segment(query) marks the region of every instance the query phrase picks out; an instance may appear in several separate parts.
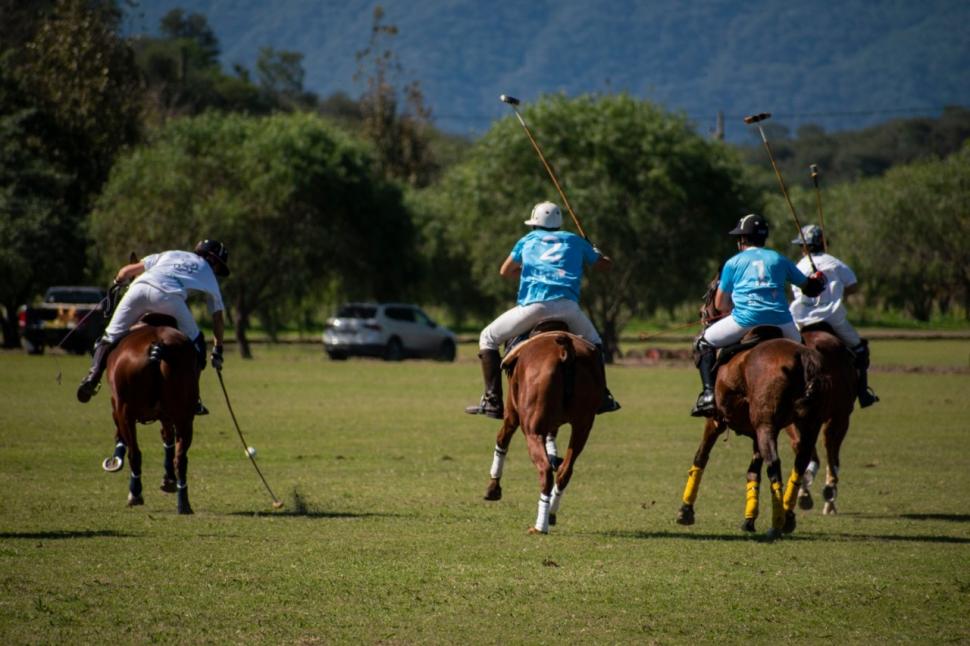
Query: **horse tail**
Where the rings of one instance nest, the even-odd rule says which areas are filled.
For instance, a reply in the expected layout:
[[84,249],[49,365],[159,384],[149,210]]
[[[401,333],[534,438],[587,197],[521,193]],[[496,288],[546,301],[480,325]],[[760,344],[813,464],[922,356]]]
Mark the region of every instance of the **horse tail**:
[[796,361],[801,367],[804,389],[795,402],[795,407],[800,416],[805,416],[815,408],[822,399],[827,388],[827,384],[822,365],[822,358],[819,352],[811,348],[803,347],[795,354]]
[[555,341],[559,348],[559,354],[558,358],[563,370],[563,409],[567,408],[571,402],[575,388],[575,364],[576,354],[572,339],[568,334],[560,334],[556,336]]

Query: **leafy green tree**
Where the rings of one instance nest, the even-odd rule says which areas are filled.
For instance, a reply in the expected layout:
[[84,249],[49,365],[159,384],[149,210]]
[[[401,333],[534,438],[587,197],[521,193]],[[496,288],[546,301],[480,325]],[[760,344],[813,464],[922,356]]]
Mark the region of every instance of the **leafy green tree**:
[[10,323],[17,306],[52,283],[84,280],[86,239],[84,217],[119,151],[139,138],[141,93],[130,49],[118,35],[120,13],[114,1],[57,0],[52,2],[4,3],[0,48],[0,127],[0,242],[3,248],[0,264],[9,284],[0,289],[9,320],[5,327],[5,345],[16,344],[16,327]]
[[168,248],[186,248],[204,236],[224,240],[230,248],[233,273],[223,287],[243,356],[251,356],[246,334],[254,315],[272,321],[326,289],[351,298],[401,298],[414,280],[413,231],[398,190],[375,176],[365,148],[315,115],[304,113],[258,118],[210,113],[198,117],[173,120],[149,142],[120,161],[92,217],[92,231],[106,264],[115,265],[133,249],[142,254]]
[[[742,214],[759,207],[742,179],[740,163],[723,144],[706,140],[694,132],[684,119],[626,95],[602,97],[547,96],[521,111],[556,171],[565,191],[590,238],[616,263],[609,275],[592,275],[582,298],[610,351],[616,351],[620,330],[632,315],[649,315],[662,308],[672,308],[699,293],[730,249],[730,240],[724,235]],[[464,162],[447,172],[441,183],[416,198],[423,243],[434,264],[452,269],[430,276],[450,307],[462,314],[491,315],[512,304],[514,288],[498,277],[498,268],[516,240],[527,231],[522,224],[534,204],[547,199],[562,202],[516,118],[510,117],[499,122],[472,148]],[[564,209],[564,228],[574,227]]]

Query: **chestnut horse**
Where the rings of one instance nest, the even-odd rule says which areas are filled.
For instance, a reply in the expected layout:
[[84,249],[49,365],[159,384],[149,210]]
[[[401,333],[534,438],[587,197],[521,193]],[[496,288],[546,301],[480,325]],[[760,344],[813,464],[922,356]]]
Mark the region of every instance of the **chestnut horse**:
[[[686,526],[694,524],[694,505],[703,473],[717,438],[728,428],[753,440],[753,457],[747,472],[745,516],[742,530],[755,532],[762,464],[767,460],[767,474],[770,481],[772,506],[772,525],[767,535],[770,539],[795,530],[794,508],[802,476],[809,464],[827,403],[829,386],[822,373],[822,357],[818,351],[784,338],[771,338],[750,347],[745,347],[721,364],[720,358],[715,387],[715,413],[706,422],[701,442],[690,469],[677,522]],[[795,454],[795,464],[785,487],[776,440],[781,430],[787,428]],[[710,289],[701,312],[705,326],[719,318],[713,305],[714,289]],[[780,330],[767,326],[755,328],[742,342],[753,337],[780,336]]]
[[[819,351],[823,360],[823,370],[831,384],[831,404],[826,418],[822,420],[821,434],[825,447],[827,460],[826,483],[823,489],[823,514],[836,514],[835,504],[839,479],[840,449],[848,431],[849,421],[857,394],[858,382],[854,356],[826,323],[819,323],[802,328],[802,335],[806,345]],[[798,496],[799,507],[810,510],[814,505],[810,491],[810,487],[821,463],[816,449],[804,476]]]
[[[542,332],[521,343],[506,355],[502,364],[509,376],[509,392],[505,406],[503,423],[497,435],[493,462],[485,500],[500,500],[502,495],[500,481],[509,444],[515,431],[520,425],[526,438],[529,455],[538,471],[540,490],[537,519],[528,533],[548,533],[550,525],[554,525],[563,493],[571,478],[575,463],[585,446],[596,415],[605,395],[605,371],[597,348],[580,337],[566,332]],[[557,457],[553,451],[557,431],[565,422],[571,425],[569,445],[565,456],[556,468]]]
[[177,508],[179,514],[191,514],[186,481],[187,453],[193,439],[193,423],[199,394],[197,353],[191,341],[175,327],[175,321],[169,317],[150,314],[142,319],[109,355],[106,368],[107,380],[111,390],[113,415],[118,441],[127,446],[131,472],[128,499],[128,506],[142,505],[141,463],[142,459],[136,436],[136,424],[160,420],[161,436],[165,449],[164,474],[161,490],[169,493],[177,491]]

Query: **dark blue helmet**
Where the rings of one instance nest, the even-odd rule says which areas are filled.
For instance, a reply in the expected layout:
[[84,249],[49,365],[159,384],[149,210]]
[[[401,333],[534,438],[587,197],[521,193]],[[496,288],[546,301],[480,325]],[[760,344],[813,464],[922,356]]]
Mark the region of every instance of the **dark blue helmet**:
[[768,223],[762,216],[751,213],[741,218],[738,222],[737,226],[729,232],[729,235],[736,236],[742,236],[752,243],[760,246],[764,244],[769,232]]

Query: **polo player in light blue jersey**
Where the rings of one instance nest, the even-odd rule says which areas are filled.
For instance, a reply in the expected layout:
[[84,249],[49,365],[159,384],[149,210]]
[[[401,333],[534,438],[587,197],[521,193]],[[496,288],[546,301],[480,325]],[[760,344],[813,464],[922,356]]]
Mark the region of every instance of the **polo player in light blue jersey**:
[[[597,346],[602,354],[602,341],[594,326],[579,306],[580,286],[585,266],[590,265],[598,270],[608,270],[613,262],[585,239],[573,233],[561,230],[562,216],[559,206],[549,201],[534,206],[530,219],[523,222],[534,229],[519,240],[501,266],[499,273],[504,278],[519,277],[519,288],[516,306],[502,314],[484,329],[480,336],[480,357],[486,390],[479,404],[465,408],[467,413],[502,419],[504,406],[503,402],[500,348],[502,343],[529,331],[540,322],[553,319],[563,321],[570,331]],[[610,412],[621,408],[608,391],[601,412]]]
[[716,350],[740,341],[748,331],[758,326],[766,325],[778,327],[785,338],[801,343],[801,336],[789,310],[786,291],[787,282],[800,287],[802,292],[810,296],[818,295],[825,287],[824,274],[818,273],[808,277],[790,260],[773,250],[764,247],[769,230],[767,222],[761,215],[749,214],[740,219],[737,226],[728,233],[738,238],[738,253],[728,260],[723,267],[714,303],[717,310],[728,315],[706,329],[697,340],[698,364],[703,388],[690,415],[701,417],[713,415],[715,407],[714,395]]

